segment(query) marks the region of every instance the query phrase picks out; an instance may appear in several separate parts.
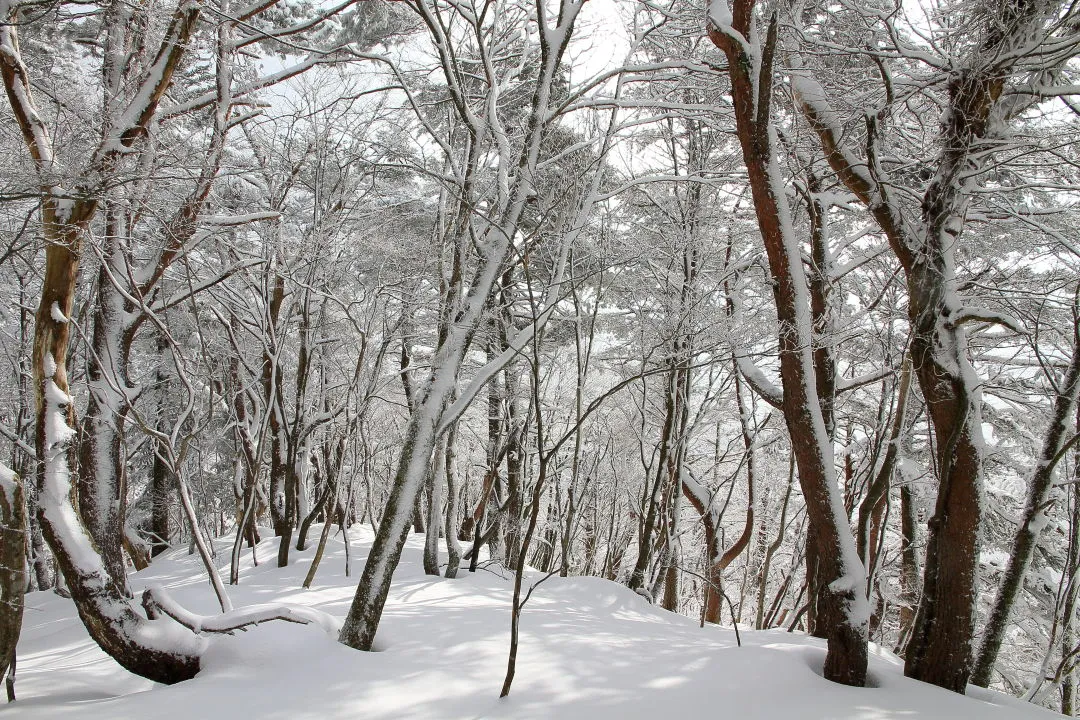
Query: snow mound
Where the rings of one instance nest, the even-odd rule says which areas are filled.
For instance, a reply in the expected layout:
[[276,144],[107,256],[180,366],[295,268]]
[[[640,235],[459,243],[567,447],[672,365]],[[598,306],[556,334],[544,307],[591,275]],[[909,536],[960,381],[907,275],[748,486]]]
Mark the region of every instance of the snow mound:
[[[89,639],[70,602],[50,593],[30,593],[19,648],[16,704],[0,707],[0,720],[165,720],[258,718],[262,720],[444,719],[467,718],[618,720],[714,716],[774,720],[877,720],[882,719],[1015,720],[1053,717],[1045,711],[1000,694],[974,689],[967,698],[904,678],[895,656],[876,648],[870,660],[874,688],[847,688],[826,681],[819,675],[825,652],[821,641],[781,631],[754,632],[741,627],[742,648],[730,628],[701,627],[691,619],[662,611],[621,585],[596,578],[547,578],[534,592],[523,613],[521,646],[516,677],[510,698],[498,700],[508,645],[511,582],[494,566],[453,580],[424,576],[421,565],[422,537],[410,538],[389,599],[373,653],[362,653],[342,646],[315,628],[276,621],[212,640],[197,679],[167,688],[132,676],[110,660]],[[295,552],[289,568],[275,568],[276,539],[267,539],[245,557],[239,586],[228,588],[235,606],[272,602],[299,603],[344,617],[372,535],[367,527],[351,530],[351,577],[345,577],[345,545],[332,538],[311,590],[300,589],[315,550]],[[197,557],[174,549],[131,578],[134,591],[159,583],[192,612],[212,613],[217,605]],[[216,542],[219,561],[227,571],[229,538]]]

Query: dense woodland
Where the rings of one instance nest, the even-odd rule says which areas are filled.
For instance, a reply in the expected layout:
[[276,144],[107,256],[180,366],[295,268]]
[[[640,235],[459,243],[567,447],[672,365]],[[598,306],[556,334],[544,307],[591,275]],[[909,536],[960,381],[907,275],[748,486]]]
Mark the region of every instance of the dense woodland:
[[[1064,0],[708,0],[340,0],[0,0],[0,461],[0,674],[12,664],[26,590],[69,593],[94,640],[129,671],[169,684],[195,675],[207,634],[266,620],[321,621],[305,608],[233,609],[225,593],[249,544],[270,533],[280,539],[278,563],[359,523],[378,529],[339,640],[368,651],[407,535],[426,534],[426,572],[448,578],[496,564],[516,576],[504,694],[511,692],[527,565],[550,574],[604,576],[666,608],[711,623],[807,632],[827,639],[826,678],[863,685],[869,641],[904,656],[906,675],[962,693],[969,683],[997,688],[1075,716],[1080,578],[1080,238],[1080,6]],[[197,622],[163,590],[133,597],[126,576],[166,548],[186,545],[204,558],[222,615]],[[209,537],[233,536],[229,576],[217,573]]]

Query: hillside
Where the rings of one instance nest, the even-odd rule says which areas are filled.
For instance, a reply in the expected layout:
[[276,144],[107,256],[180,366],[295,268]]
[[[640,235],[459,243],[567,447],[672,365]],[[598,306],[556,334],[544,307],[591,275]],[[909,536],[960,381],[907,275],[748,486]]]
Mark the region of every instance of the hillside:
[[[555,718],[594,720],[668,717],[796,718],[997,720],[1053,717],[1050,713],[999,694],[974,689],[967,698],[903,678],[898,659],[882,651],[870,661],[875,687],[860,689],[837,686],[818,677],[824,652],[820,641],[780,631],[741,631],[742,648],[730,628],[700,628],[694,621],[651,606],[621,585],[596,578],[547,579],[534,593],[524,611],[522,644],[515,687],[507,700],[497,698],[505,667],[511,583],[492,568],[447,581],[422,575],[420,541],[409,540],[377,638],[377,652],[363,653],[346,648],[315,628],[278,622],[214,641],[199,678],[173,687],[158,686],[124,672],[89,640],[70,602],[51,593],[30,593],[19,651],[16,704],[0,707],[0,719],[161,720],[208,718],[316,720],[402,718]],[[298,552],[288,569],[273,568],[276,540],[266,540],[257,548],[260,565],[254,568],[248,551],[240,585],[229,589],[235,605],[281,601],[308,605],[344,617],[371,537],[370,529],[357,527],[352,531],[352,578],[344,577],[345,549],[340,540],[331,540],[312,591],[299,590],[315,551]],[[148,583],[162,583],[191,611],[212,613],[216,605],[197,558],[181,549],[168,552],[131,580],[136,593]],[[227,563],[227,539],[217,544],[222,563]]]

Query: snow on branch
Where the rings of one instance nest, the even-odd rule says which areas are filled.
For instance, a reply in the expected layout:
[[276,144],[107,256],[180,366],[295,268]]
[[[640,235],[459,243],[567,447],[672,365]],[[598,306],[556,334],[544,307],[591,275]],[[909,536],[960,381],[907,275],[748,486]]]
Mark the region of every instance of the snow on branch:
[[160,586],[149,586],[144,592],[142,601],[148,616],[152,619],[164,614],[196,633],[230,634],[245,627],[275,620],[314,625],[320,628],[330,636],[336,639],[340,630],[340,622],[331,615],[309,607],[289,605],[271,604],[254,605],[210,616],[195,614],[182,607]]
[[121,147],[129,147],[135,139],[145,133],[148,125],[157,112],[159,103],[170,86],[173,74],[185,53],[199,18],[203,3],[199,0],[182,0],[175,9],[171,22],[152,63],[146,70],[134,96],[118,117],[112,130],[99,147],[91,163],[94,168],[106,168],[110,157],[119,152]]
[[1018,334],[1025,335],[1030,333],[1020,320],[1007,314],[987,309],[972,307],[962,307],[955,310],[949,317],[949,323],[955,327],[972,322],[978,322],[1002,326]]
[[267,220],[275,220],[281,218],[281,213],[276,211],[260,211],[241,215],[221,216],[204,216],[200,219],[206,224],[218,227],[232,227]]
[[883,368],[873,372],[853,378],[842,379],[838,379],[836,385],[836,392],[838,395],[878,381],[895,373],[895,370],[891,368]]
[[734,27],[735,22],[732,9],[728,4],[728,0],[709,0],[707,4],[707,15],[711,33],[715,32],[719,37],[730,41],[738,47],[740,53],[748,57],[752,54],[750,46],[745,35]]
[[0,491],[6,499],[8,506],[13,507],[15,503],[15,494],[19,487],[18,475],[11,469],[2,462],[0,462]]
[[36,459],[36,453],[35,449],[23,440],[16,432],[0,423],[0,434],[14,444],[30,458]]
[[784,395],[783,390],[768,379],[752,360],[746,357],[740,356],[735,359],[740,373],[755,392],[770,405],[778,409],[782,408]]

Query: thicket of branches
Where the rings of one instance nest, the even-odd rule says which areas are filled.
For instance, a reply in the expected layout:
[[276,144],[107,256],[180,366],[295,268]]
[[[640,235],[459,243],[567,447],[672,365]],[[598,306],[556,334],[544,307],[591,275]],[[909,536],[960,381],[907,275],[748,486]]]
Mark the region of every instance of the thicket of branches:
[[[193,676],[205,641],[188,614],[162,592],[134,600],[125,575],[168,547],[186,544],[204,556],[223,614],[200,628],[221,631],[274,617],[338,628],[317,613],[283,605],[254,616],[228,602],[244,548],[272,532],[284,566],[294,548],[318,547],[306,585],[343,568],[318,566],[328,534],[369,523],[376,537],[340,641],[369,650],[406,535],[426,533],[425,569],[447,578],[495,562],[515,575],[507,694],[513,681],[518,619],[529,593],[525,569],[622,581],[652,602],[707,622],[811,632],[828,640],[827,678],[862,685],[869,640],[899,652],[911,676],[961,692],[974,681],[1074,714],[1080,577],[1080,249],[1077,228],[1080,13],[1060,1],[753,3],[418,0],[327,3],[185,0],[142,3],[0,1],[0,295],[0,512],[0,672],[13,658],[25,590],[69,592],[94,639],[129,670],[168,683]],[[218,577],[209,537],[233,536],[230,577]]]

